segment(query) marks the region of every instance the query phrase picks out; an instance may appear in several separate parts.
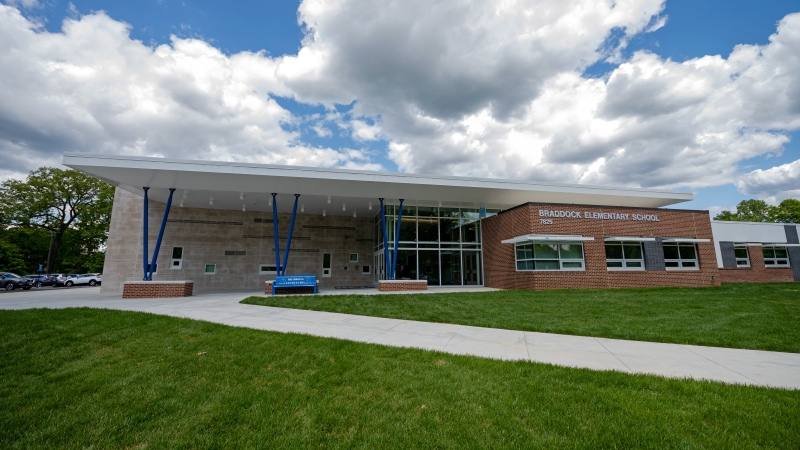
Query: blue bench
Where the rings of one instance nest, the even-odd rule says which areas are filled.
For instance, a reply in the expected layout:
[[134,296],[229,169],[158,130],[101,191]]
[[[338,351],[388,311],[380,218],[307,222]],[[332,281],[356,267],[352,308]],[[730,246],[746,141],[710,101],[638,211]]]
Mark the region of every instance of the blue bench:
[[315,275],[292,275],[290,276],[277,276],[275,281],[272,284],[272,294],[274,297],[277,288],[301,288],[312,287],[315,295],[317,292],[317,283]]

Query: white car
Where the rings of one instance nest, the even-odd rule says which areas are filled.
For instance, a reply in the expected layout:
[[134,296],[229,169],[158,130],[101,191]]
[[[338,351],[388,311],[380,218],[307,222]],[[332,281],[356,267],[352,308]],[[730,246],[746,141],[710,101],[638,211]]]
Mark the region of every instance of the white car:
[[84,285],[95,286],[101,284],[102,278],[102,274],[83,274],[79,275],[71,275],[63,284],[68,287],[75,285]]

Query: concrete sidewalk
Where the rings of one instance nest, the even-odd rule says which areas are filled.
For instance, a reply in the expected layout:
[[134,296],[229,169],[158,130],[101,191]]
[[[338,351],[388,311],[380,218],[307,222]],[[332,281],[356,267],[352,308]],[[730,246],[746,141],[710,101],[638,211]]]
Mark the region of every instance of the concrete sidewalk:
[[0,297],[0,309],[88,307],[147,312],[270,331],[292,332],[400,347],[409,347],[508,360],[524,360],[573,367],[718,381],[732,383],[795,389],[800,389],[800,354],[645,342],[540,333],[423,322],[240,304],[240,300],[257,292],[243,292],[203,293],[187,298],[123,300],[116,294],[101,294],[97,288],[87,289],[65,289],[2,293]]

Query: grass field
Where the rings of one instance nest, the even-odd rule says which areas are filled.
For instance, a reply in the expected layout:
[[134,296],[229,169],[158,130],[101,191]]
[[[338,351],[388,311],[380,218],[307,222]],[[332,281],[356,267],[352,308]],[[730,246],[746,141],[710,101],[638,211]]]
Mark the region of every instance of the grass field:
[[496,292],[389,295],[371,295],[251,297],[241,303],[345,313],[371,316],[542,332],[647,341],[780,351],[800,353],[800,283],[753,284],[728,284],[711,288],[670,288],[532,291],[500,291]]
[[439,448],[796,448],[800,447],[800,392],[562,368],[526,362],[507,362],[297,335],[274,333],[140,313],[85,309],[0,311],[0,448],[166,448],[187,447],[246,448],[250,447]]

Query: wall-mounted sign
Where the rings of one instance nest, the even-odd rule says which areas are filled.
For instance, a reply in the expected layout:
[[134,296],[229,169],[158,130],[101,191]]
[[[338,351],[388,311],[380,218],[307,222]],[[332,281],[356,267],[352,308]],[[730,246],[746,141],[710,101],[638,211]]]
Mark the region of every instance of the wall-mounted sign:
[[660,222],[657,214],[639,214],[617,213],[589,212],[562,210],[539,210],[539,217],[556,218],[567,218],[607,220],[626,220],[641,221]]

